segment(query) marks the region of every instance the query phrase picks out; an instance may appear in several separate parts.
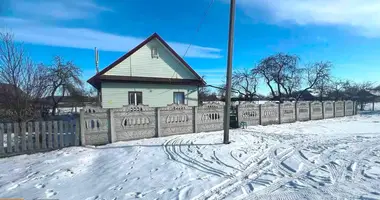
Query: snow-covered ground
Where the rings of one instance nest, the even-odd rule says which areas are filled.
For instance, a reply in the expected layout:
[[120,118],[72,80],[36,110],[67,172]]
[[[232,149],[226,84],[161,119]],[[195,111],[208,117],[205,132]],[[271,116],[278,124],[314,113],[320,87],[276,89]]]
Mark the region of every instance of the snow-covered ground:
[[230,136],[232,143],[228,145],[222,144],[222,132],[202,133],[117,143],[100,147],[73,147],[51,152],[0,159],[0,198],[23,197],[27,199],[47,198],[56,199],[100,200],[131,199],[139,198],[148,199],[294,199],[380,199],[380,115],[374,114],[365,115],[316,121],[267,126],[257,126],[246,129],[231,130]]

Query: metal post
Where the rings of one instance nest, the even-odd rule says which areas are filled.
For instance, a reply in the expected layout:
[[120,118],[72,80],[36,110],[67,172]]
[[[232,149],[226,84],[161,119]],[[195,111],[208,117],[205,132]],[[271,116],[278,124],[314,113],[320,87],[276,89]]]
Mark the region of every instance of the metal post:
[[[96,46],[95,49],[95,60],[96,74],[100,73],[99,72],[99,67],[98,69],[99,61],[99,54]],[[101,96],[100,96],[101,94],[99,90],[101,89],[97,89],[97,100],[98,106],[101,106]]]
[[227,85],[226,90],[226,94],[224,120],[224,138],[223,143],[225,144],[229,144],[229,137],[230,119],[230,115],[231,95],[231,87],[232,67],[232,63],[233,47],[234,27],[235,7],[235,0],[231,0],[230,3],[230,11],[229,32],[228,48],[227,69],[227,74],[226,81]]

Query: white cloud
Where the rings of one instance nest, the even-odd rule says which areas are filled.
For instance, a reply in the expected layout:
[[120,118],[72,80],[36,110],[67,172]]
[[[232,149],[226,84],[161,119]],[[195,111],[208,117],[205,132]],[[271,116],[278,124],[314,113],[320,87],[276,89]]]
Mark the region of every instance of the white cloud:
[[354,30],[360,34],[370,37],[380,37],[380,0],[296,0],[239,0],[237,2],[238,6],[242,8],[246,14],[254,18],[257,13],[252,11],[256,9],[262,9],[268,11],[272,19],[275,23],[290,22],[300,25],[312,24],[317,25],[337,25],[354,28]]
[[32,18],[46,21],[47,20],[63,20],[84,19],[96,16],[98,13],[106,11],[112,11],[111,9],[97,4],[92,0],[66,0],[62,1],[56,0],[18,0],[10,2],[10,7],[15,17],[30,17]]
[[[43,25],[35,22],[23,19],[0,17],[0,21],[4,21],[7,29],[8,29],[15,34],[15,39],[22,42],[36,44],[54,46],[88,49],[96,47],[103,51],[125,52],[136,46],[146,38],[141,37],[125,36],[112,34],[85,28],[67,28]],[[192,45],[185,57],[210,58],[221,58],[221,50],[216,48],[207,47]],[[183,55],[189,44],[176,42],[168,42],[171,47],[180,55]]]

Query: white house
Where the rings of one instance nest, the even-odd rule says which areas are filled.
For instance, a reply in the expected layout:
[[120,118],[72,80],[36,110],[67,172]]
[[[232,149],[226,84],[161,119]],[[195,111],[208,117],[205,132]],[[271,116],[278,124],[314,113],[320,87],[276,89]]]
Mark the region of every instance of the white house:
[[147,39],[104,69],[95,75],[87,81],[101,93],[101,102],[103,108],[115,108],[130,104],[141,104],[148,105],[152,107],[162,107],[172,103],[182,104],[186,104],[190,106],[198,106],[198,90],[200,86],[205,86],[205,81],[176,53],[156,32]]

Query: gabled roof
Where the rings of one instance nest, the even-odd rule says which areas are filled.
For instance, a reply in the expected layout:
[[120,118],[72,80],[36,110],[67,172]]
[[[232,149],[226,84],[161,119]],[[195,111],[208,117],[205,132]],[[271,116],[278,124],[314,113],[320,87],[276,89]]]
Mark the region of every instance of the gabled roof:
[[[131,82],[132,79],[135,82],[141,82],[164,83],[175,83],[179,84],[184,80],[183,84],[205,85],[204,81],[177,53],[176,53],[156,32],[149,37],[141,43],[127,53],[122,56],[111,64],[89,79],[87,82],[94,86],[95,88],[99,88],[99,84],[101,80],[110,80],[124,82]],[[197,79],[177,79],[159,78],[144,77],[124,76],[119,76],[103,75],[108,71],[126,59],[153,39],[157,39],[189,70]]]

